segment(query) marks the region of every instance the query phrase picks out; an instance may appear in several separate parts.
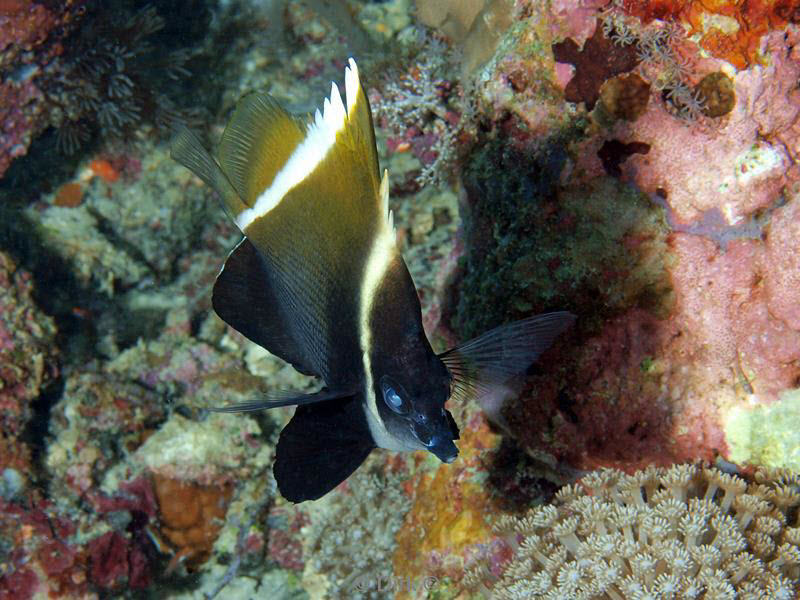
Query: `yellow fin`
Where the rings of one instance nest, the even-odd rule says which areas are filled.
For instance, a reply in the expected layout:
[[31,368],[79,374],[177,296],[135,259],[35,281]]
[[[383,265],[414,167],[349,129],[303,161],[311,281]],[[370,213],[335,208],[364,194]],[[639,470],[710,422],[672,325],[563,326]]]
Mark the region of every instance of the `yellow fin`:
[[[336,221],[350,217],[356,221],[377,216],[383,202],[379,191],[380,181],[374,131],[368,101],[359,81],[356,63],[351,59],[345,72],[346,108],[336,83],[332,83],[330,96],[324,100],[322,111],[317,110],[313,120],[304,130],[304,136],[284,163],[268,165],[273,180],[262,189],[254,200],[249,194],[244,199],[249,208],[237,215],[236,221],[241,230],[250,236],[249,228],[261,220],[269,219],[269,215],[281,204],[284,210],[292,210],[286,205],[293,205],[301,211],[297,218],[306,219],[309,214],[318,219],[327,216]],[[233,179],[232,174],[222,164],[226,174]],[[286,122],[292,118],[284,113]],[[383,220],[388,218],[384,209]],[[312,199],[311,206],[304,204]]]
[[378,184],[379,165],[372,118],[369,103],[363,88],[360,83],[357,65],[351,57],[348,62],[349,66],[345,71],[345,87],[347,103],[347,114],[348,126],[345,133],[351,138],[356,155],[362,157],[366,168],[376,175],[375,183]]
[[260,194],[270,186],[275,176],[283,167],[298,145],[305,137],[306,129],[300,122],[287,112],[269,95],[261,93],[253,93],[242,98],[238,103],[220,141],[218,152],[221,167],[245,204],[252,207]]

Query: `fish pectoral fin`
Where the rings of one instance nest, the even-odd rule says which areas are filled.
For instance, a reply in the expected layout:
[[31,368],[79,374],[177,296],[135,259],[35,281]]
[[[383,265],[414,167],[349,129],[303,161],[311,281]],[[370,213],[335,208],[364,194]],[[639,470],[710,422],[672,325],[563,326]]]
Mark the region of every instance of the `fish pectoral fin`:
[[270,283],[270,275],[267,264],[253,244],[246,237],[231,252],[218,276],[213,288],[212,303],[215,312],[228,324],[250,340],[292,365],[295,369],[304,374],[318,376],[307,363],[301,350],[288,330],[287,317],[281,311],[281,304]]
[[281,433],[277,446],[273,470],[281,496],[294,503],[320,498],[349,477],[364,461],[375,446],[359,396],[355,395],[348,398],[316,404],[299,405],[291,420]]
[[572,313],[561,311],[534,316],[497,327],[465,343],[439,355],[453,378],[453,396],[461,401],[480,398],[525,372],[532,363],[552,344],[556,337],[573,324],[576,318]]
[[279,390],[271,392],[265,399],[258,401],[239,403],[228,406],[208,408],[211,412],[226,413],[251,412],[287,406],[299,406],[319,403],[351,396],[353,391],[331,390],[323,389],[315,393],[307,394],[286,390]]

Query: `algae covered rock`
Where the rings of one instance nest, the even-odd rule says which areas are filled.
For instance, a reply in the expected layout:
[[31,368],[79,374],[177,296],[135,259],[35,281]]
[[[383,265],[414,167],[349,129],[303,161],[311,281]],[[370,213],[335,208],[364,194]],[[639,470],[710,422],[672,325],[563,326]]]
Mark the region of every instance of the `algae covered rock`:
[[53,319],[39,309],[33,299],[33,281],[30,273],[18,267],[7,254],[0,252],[0,405],[2,409],[0,423],[3,434],[0,438],[0,468],[12,468],[21,473],[29,473],[30,452],[27,444],[22,441],[21,437],[35,413],[34,404],[49,384],[53,382],[59,373],[58,350],[55,342],[56,330]]

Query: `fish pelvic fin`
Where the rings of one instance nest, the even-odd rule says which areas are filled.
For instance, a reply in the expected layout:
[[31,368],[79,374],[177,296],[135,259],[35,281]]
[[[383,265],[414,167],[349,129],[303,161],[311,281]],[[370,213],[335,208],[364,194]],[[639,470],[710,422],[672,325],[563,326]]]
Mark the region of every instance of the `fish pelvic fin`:
[[273,470],[280,493],[288,500],[296,503],[320,498],[349,477],[363,462],[375,446],[367,424],[362,404],[357,394],[349,398],[316,404],[298,406],[291,420],[281,433],[276,450],[276,457]]
[[353,391],[344,391],[323,389],[315,393],[305,394],[300,392],[285,390],[279,390],[269,393],[265,399],[258,401],[238,403],[227,406],[208,408],[210,412],[227,413],[252,412],[288,406],[300,406],[314,404],[348,397],[352,395]]

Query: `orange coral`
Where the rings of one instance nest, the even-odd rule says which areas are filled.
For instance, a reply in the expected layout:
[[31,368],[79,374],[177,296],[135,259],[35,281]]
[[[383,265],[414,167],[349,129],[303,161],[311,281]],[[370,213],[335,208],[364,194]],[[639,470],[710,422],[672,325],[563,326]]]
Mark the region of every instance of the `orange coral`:
[[[457,559],[464,555],[465,548],[490,540],[491,532],[485,516],[491,513],[491,501],[484,486],[468,481],[486,451],[494,447],[498,437],[490,432],[483,420],[476,428],[464,428],[459,442],[460,456],[456,464],[439,466],[433,475],[423,474],[415,487],[415,501],[397,538],[397,545],[393,559],[394,574],[402,579],[406,577],[416,578],[429,571],[427,562],[431,555],[451,556]],[[457,571],[463,570],[463,565],[448,565],[445,559],[444,570],[451,566]]]
[[81,184],[76,182],[70,182],[62,185],[57,191],[54,202],[56,206],[67,207],[75,207],[81,204],[83,197],[83,190]]
[[162,526],[160,531],[176,551],[167,570],[173,569],[182,561],[197,566],[208,559],[225,515],[232,491],[232,485],[228,483],[217,485],[203,485],[170,478],[156,474],[153,479],[159,507]]
[[101,177],[106,183],[114,183],[119,177],[119,173],[109,161],[104,159],[94,159],[90,162],[89,166],[94,175]]
[[[771,31],[783,29],[787,24],[800,22],[800,0],[652,0],[644,1],[624,0],[624,11],[641,19],[645,24],[655,19],[685,22],[691,26],[691,35],[697,34],[701,35],[699,44],[714,56],[728,61],[738,69],[743,69],[759,60],[759,49],[761,38]],[[727,22],[728,26],[719,26],[720,18]]]

